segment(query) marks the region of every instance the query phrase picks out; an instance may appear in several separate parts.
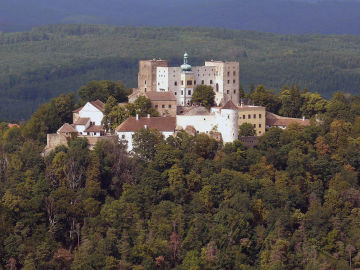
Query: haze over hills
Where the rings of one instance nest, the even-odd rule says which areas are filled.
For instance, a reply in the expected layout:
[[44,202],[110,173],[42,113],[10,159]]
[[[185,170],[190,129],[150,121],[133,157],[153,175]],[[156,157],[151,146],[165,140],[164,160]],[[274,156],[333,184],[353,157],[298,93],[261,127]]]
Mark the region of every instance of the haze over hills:
[[202,26],[217,27],[246,30],[254,30],[278,33],[313,33],[336,34],[360,34],[360,1],[296,0],[228,0],[220,1],[216,0],[176,1],[158,0],[154,1],[140,0],[79,0],[75,1],[67,0],[57,1],[35,0],[2,0],[0,8],[0,31],[21,31],[28,30],[35,26],[62,23],[87,23],[142,26]]

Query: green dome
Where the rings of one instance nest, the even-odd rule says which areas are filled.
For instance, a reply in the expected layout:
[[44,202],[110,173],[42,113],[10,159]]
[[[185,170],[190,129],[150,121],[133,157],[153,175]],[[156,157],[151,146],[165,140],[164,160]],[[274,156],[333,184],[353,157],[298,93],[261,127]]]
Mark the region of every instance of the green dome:
[[185,51],[184,58],[184,64],[182,65],[181,66],[182,71],[191,71],[191,67],[192,69],[191,65],[188,64],[188,55]]

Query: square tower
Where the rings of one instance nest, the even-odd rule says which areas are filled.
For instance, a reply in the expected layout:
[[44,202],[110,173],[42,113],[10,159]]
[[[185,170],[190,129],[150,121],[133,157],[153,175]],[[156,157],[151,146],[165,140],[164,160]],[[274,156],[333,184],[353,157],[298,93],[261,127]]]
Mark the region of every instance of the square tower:
[[160,60],[154,59],[152,60],[140,60],[139,63],[138,84],[138,89],[142,92],[152,91],[156,91],[157,85],[157,77],[156,79],[157,71],[157,67],[168,67],[168,61],[166,60]]

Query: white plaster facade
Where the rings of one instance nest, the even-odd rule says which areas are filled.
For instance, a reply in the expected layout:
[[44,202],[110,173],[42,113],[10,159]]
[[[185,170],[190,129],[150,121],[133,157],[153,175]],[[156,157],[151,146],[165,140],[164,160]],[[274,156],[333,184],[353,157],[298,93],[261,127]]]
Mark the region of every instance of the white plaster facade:
[[[237,105],[239,104],[239,62],[206,61],[204,66],[195,66],[191,68],[191,71],[184,71],[179,67],[157,67],[156,79],[157,81],[157,91],[172,91],[177,98],[177,106],[186,106],[191,99],[194,88],[198,85],[209,85],[213,87],[215,94],[215,104],[224,104],[230,100]],[[188,85],[188,80],[192,80],[192,84]]]
[[102,111],[97,108],[89,102],[87,102],[83,108],[79,111],[79,114],[80,118],[90,118],[93,125],[101,125],[101,122],[104,116]]

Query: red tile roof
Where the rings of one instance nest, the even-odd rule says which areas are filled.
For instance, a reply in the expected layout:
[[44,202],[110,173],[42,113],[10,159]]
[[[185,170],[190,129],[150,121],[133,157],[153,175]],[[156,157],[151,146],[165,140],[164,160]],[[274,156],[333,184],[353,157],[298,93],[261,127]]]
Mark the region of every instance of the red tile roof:
[[21,127],[17,124],[12,123],[8,123],[8,127],[11,128],[15,127],[19,128]]
[[[98,109],[103,112],[105,104],[101,101],[97,99],[96,101],[90,101],[90,105],[91,104]],[[77,109],[73,110],[73,113],[76,113],[80,111],[83,107],[83,106]]]
[[223,109],[227,109],[236,110],[238,109],[235,105],[230,99],[222,108]]
[[170,132],[175,130],[176,126],[176,117],[149,117],[151,118],[144,117],[140,117],[137,121],[135,117],[130,117],[132,118],[129,118],[124,122],[116,128],[116,131],[121,132],[135,132],[141,129],[142,129],[146,124],[147,128],[156,129],[161,132]]
[[73,113],[77,113],[84,107],[82,106],[78,108],[74,110],[73,109]]
[[102,126],[98,125],[91,125],[93,126],[89,126],[84,132],[103,132],[104,130]]
[[310,120],[306,119],[296,118],[283,117],[269,112],[266,112],[266,125],[269,126],[283,126],[287,127],[289,125],[293,123],[296,123],[302,126],[306,126],[310,125]]
[[85,125],[89,122],[90,118],[80,118],[73,124],[76,125]]
[[176,99],[175,95],[171,92],[163,92],[149,91],[151,92],[146,92],[145,95],[148,98],[152,101],[176,101]]
[[64,125],[60,127],[57,132],[60,133],[77,133],[77,130],[71,125],[67,123],[64,123],[66,124],[62,124]]

